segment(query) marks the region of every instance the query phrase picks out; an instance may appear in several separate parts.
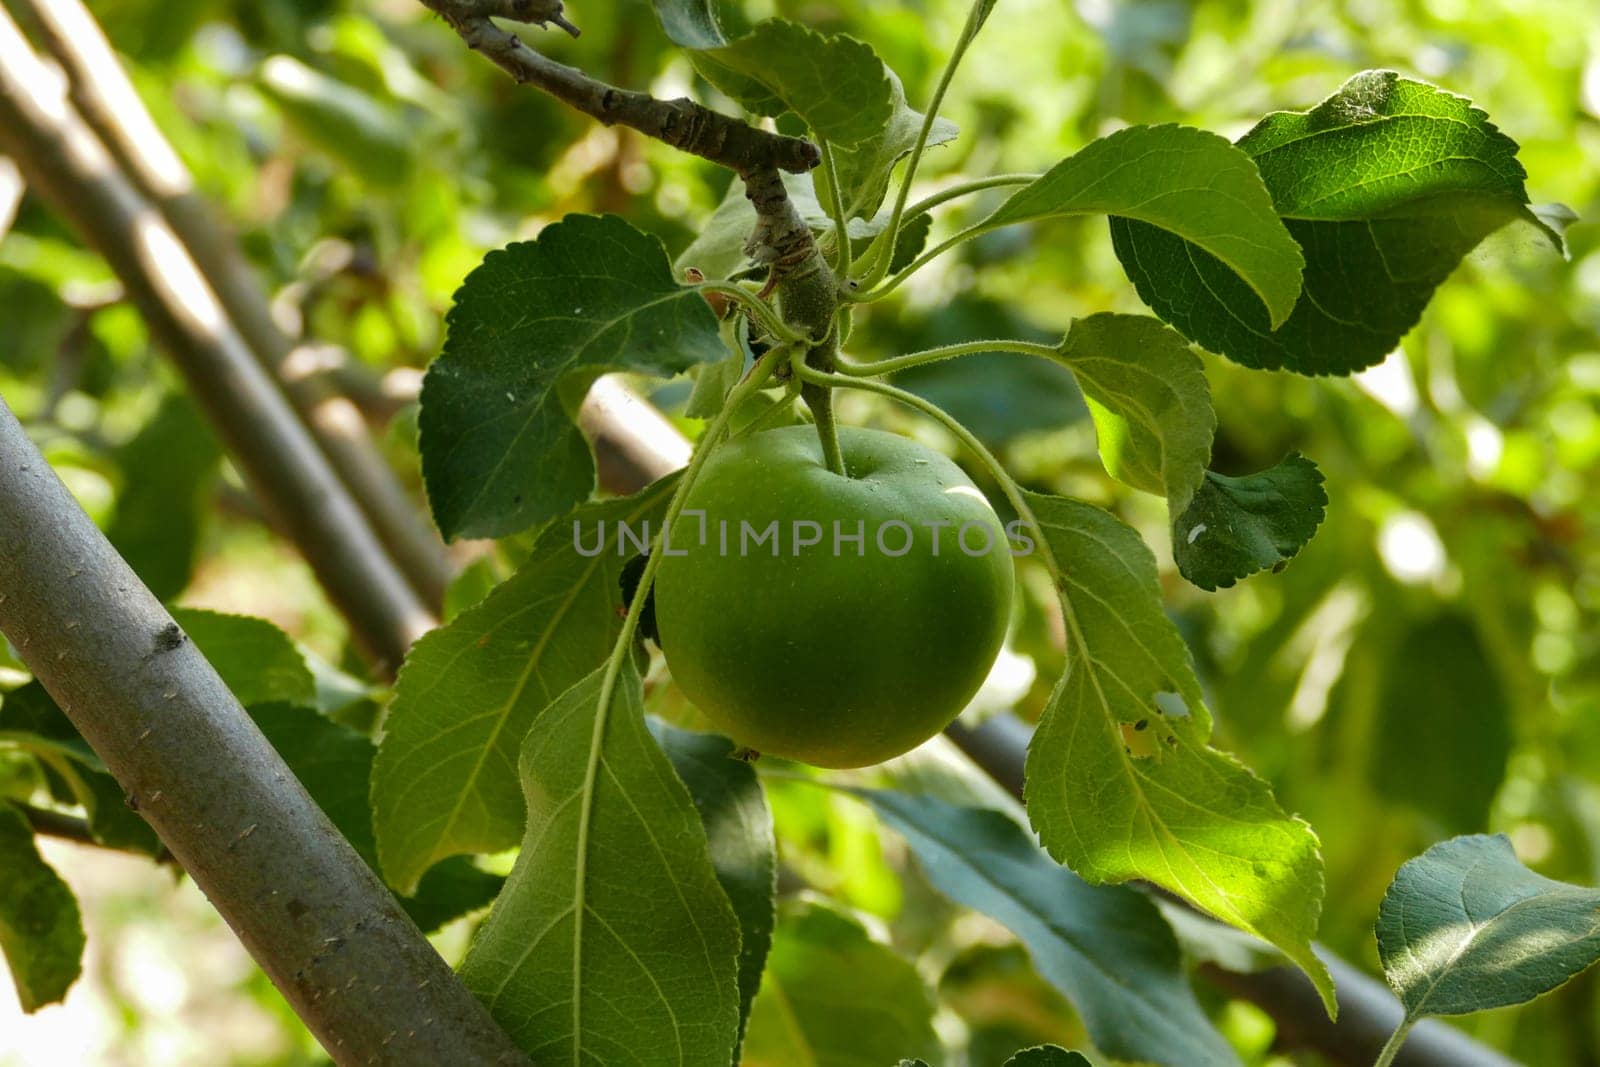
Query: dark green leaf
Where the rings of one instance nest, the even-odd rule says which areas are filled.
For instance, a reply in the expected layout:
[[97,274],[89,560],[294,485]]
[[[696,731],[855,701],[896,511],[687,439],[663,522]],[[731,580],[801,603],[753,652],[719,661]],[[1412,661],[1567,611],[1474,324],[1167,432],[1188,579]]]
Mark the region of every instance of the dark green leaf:
[[788,19],[766,19],[741,36],[729,41],[706,4],[658,0],[656,7],[664,28],[677,44],[693,49],[696,68],[711,82],[751,112],[772,117],[791,110],[818,137],[840,146],[854,146],[880,134],[893,118],[890,82],[885,65],[867,44],[844,35],[823,34]]
[[1269,786],[1231,756],[1209,746],[1212,724],[1184,639],[1162,609],[1155,559],[1137,533],[1100,508],[1069,499],[1029,493],[1027,497],[1058,566],[1057,579],[1066,630],[1066,664],[1028,749],[1026,797],[1029,817],[1050,853],[1092,884],[1144,878],[1178,894],[1218,918],[1273,943],[1313,978],[1331,1015],[1334,1010],[1332,980],[1310,945],[1321,910],[1324,882],[1317,838],[1306,823],[1283,812]]
[[301,706],[316,706],[316,682],[304,658],[289,637],[275,625],[263,619],[196,609],[174,608],[173,618],[223,679],[240,703],[247,707],[275,702]]
[[909,1054],[935,1060],[939,1046],[932,1024],[934,1003],[915,967],[888,946],[872,939],[856,920],[816,900],[791,901],[782,911],[764,979],[751,1016],[742,1067],[791,1067],[798,1062],[818,1067],[859,1067],[871,1063],[892,1063]]
[[1321,472],[1311,460],[1293,452],[1276,466],[1256,474],[1234,478],[1209,471],[1186,509],[1173,522],[1173,552],[1182,575],[1207,591],[1232,586],[1236,581],[1264,569],[1279,570],[1303,548],[1321,524],[1328,501]]
[[1287,369],[1306,374],[1347,374],[1382,361],[1417,321],[1435,289],[1486,235],[1515,218],[1535,222],[1559,248],[1560,237],[1531,214],[1516,145],[1465,99],[1389,71],[1368,71],[1353,78],[1309,112],[1277,112],[1267,116],[1239,141],[1239,148],[1254,160],[1289,231],[1305,252],[1304,293],[1285,322],[1280,308],[1246,286],[1211,250],[1132,217],[1111,220],[1116,252],[1145,302],[1194,341],[1249,367]]
[[1184,126],[1129,127],[1089,144],[1013,195],[979,226],[986,229],[1052,216],[1102,214],[1138,221],[1180,245],[1205,252],[1270,311],[1274,324],[1288,316],[1300,291],[1303,256],[1276,213],[1256,167],[1245,153],[1216,134]]
[[77,902],[71,890],[38,854],[31,828],[19,810],[0,802],[0,870],[5,872],[0,881],[0,948],[5,954],[23,1011],[31,1013],[48,1004],[60,1002],[81,973],[81,959],[85,942]]
[[505,535],[562,514],[588,497],[595,485],[591,449],[571,419],[592,381],[607,371],[626,370],[666,377],[727,355],[716,318],[699,293],[677,283],[660,242],[615,216],[572,215],[546,228],[536,241],[519,243],[489,254],[457,293],[445,349],[425,375],[419,420],[425,480],[436,521],[447,537]]
[[932,230],[933,217],[931,213],[918,216],[903,224],[897,235],[895,247],[890,263],[889,270],[891,274],[897,273],[910,265],[923,251]]
[[116,452],[116,460],[126,479],[107,529],[107,538],[156,596],[164,601],[176,596],[189,583],[205,518],[209,512],[205,497],[218,472],[221,448],[194,404],[181,394],[170,394],[140,431]]
[[1384,898],[1377,926],[1378,947],[1386,975],[1405,1007],[1408,1019],[1473,1012],[1525,1002],[1558,987],[1600,958],[1600,891],[1543,878],[1520,864],[1506,836],[1471,835],[1442,842],[1402,866]]
[[620,544],[621,523],[642,537],[664,507],[674,480],[667,479],[630,498],[587,506],[543,532],[528,562],[513,576],[449,624],[425,636],[412,648],[400,673],[373,773],[372,805],[382,869],[390,884],[407,893],[435,862],[454,854],[503,850],[517,844],[524,826],[523,791],[515,770],[518,751],[537,715],[558,695],[604,661],[621,627],[619,571],[635,549]]
[[989,916],[1009,929],[1028,947],[1038,971],[1072,1001],[1097,1047],[1118,1059],[1175,1065],[1236,1064],[1238,1059],[1206,1018],[1190,987],[1176,939],[1154,904],[1145,895],[1126,887],[1090,886],[1051,859],[1015,821],[998,811],[952,806],[930,797],[875,790],[852,790],[908,841],[932,884],[953,900]]
[[1046,1045],[1021,1050],[1006,1061],[1005,1067],[1092,1067],[1091,1063],[1082,1053],[1066,1050],[1054,1045]]
[[771,813],[752,764],[735,756],[738,747],[725,737],[682,730],[653,719],[650,727],[688,789],[705,830],[715,873],[739,920],[741,935],[739,966],[740,1040],[761,980],[775,922],[776,848]]
[[1384,670],[1374,771],[1375,782],[1382,794],[1430,814],[1452,832],[1473,832],[1486,825],[1491,803],[1505,776],[1511,743],[1510,707],[1504,686],[1477,631],[1469,619],[1448,614],[1412,627],[1392,645]]
[[582,679],[545,710],[522,750],[519,769],[526,793],[528,830],[515,868],[461,968],[462,977],[514,1039],[539,1063],[654,1063],[686,1065],[727,1064],[732,1057],[739,1012],[738,964],[739,922],[717,880],[707,849],[707,838],[688,792],[651,736],[643,718],[641,680],[631,660],[625,661],[608,705],[599,707],[604,666]]
[[1216,422],[1203,365],[1181,336],[1152,317],[1103,313],[1074,321],[1060,348],[1063,360],[1071,367],[1083,392],[1096,427],[1100,454],[1109,474],[1126,484],[1167,498],[1172,513],[1182,513],[1199,485],[1210,457]]

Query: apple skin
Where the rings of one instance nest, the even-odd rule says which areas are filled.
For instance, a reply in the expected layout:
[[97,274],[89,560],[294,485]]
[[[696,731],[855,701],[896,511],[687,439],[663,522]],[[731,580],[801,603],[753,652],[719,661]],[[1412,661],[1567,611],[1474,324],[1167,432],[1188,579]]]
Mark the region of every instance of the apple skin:
[[[848,477],[827,470],[813,426],[791,426],[733,440],[712,453],[688,495],[658,569],[654,595],[660,643],[673,676],[687,697],[725,734],[756,751],[830,768],[870,766],[910,750],[944,728],[973,697],[998,655],[1010,618],[1014,566],[1000,520],[979,490],[951,460],[905,437],[864,428],[840,427],[839,436]],[[795,522],[819,524],[822,542],[796,551]],[[864,545],[841,539],[835,556],[834,522],[847,537],[863,522]],[[753,539],[777,520],[779,550]],[[965,552],[959,541],[961,527],[972,522],[988,529],[968,528]],[[697,509],[705,513],[705,546],[701,545]],[[720,524],[726,522],[727,552],[721,550]],[[752,530],[742,545],[743,522]]]

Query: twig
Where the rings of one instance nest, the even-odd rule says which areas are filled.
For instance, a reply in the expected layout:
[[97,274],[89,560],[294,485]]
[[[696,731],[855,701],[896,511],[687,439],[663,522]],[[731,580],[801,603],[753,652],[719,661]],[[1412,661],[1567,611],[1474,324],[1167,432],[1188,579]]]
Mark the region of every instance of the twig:
[[251,354],[186,249],[160,215],[138,196],[70,105],[49,90],[53,81],[9,17],[0,9],[0,146],[12,155],[35,190],[46,196],[108,261],[142,311],[158,340],[172,355],[262,501],[288,529],[359,640],[386,671],[397,667],[410,643],[433,625],[434,619],[385,550],[365,516],[269,375]]
[[67,73],[70,99],[140,192],[156,206],[196,262],[252,353],[279,379],[300,416],[418,593],[437,610],[453,571],[442,542],[422,516],[373,441],[355,407],[322,377],[296,374],[295,345],[274,320],[261,283],[213,206],[195,188],[193,178],[138,96],[97,22],[80,0],[12,0],[38,27],[44,44]]
[[318,808],[204,657],[96,528],[0,400],[0,629],[159,835],[324,1046],[342,1064],[524,1064],[526,1060],[450,970],[361,858]]
[[177,860],[164,848],[154,857],[141,850],[120,848],[103,843],[95,837],[87,821],[76,816],[25,804],[17,806],[25,819],[36,834],[116,852],[126,852],[130,855],[164,864],[175,864]]
[[808,141],[764,131],[685,98],[663,101],[646,93],[617,88],[547,57],[492,21],[491,16],[532,23],[554,22],[575,35],[576,29],[561,16],[562,5],[545,0],[419,0],[448,23],[470,48],[484,55],[520,83],[531,84],[606,125],[624,125],[678,149],[722,165],[742,175],[769,168],[798,173],[809,171],[820,161],[819,149]]

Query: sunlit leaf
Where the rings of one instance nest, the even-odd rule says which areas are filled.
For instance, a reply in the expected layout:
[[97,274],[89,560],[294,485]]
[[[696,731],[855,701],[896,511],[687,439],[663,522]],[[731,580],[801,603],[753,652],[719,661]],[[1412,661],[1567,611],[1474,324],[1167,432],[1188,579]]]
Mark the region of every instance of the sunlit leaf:
[[1405,1007],[1408,1019],[1465,1013],[1522,1003],[1560,986],[1600,958],[1600,891],[1543,878],[1519,863],[1506,836],[1473,835],[1444,841],[1402,866],[1384,898],[1377,926],[1378,948],[1386,975]]
[[980,225],[985,229],[1054,216],[1104,214],[1123,220],[1136,220],[1182,246],[1202,250],[1229,273],[1235,285],[1255,294],[1277,324],[1288,316],[1300,291],[1302,253],[1277,215],[1261,176],[1247,154],[1216,134],[1182,125],[1132,126],[1094,141],[1015,193]]
[[1216,420],[1202,363],[1181,336],[1152,317],[1103,313],[1075,320],[1060,347],[1062,359],[1071,367],[1085,396],[1096,427],[1100,454],[1109,474],[1126,484],[1167,498],[1174,513],[1181,513],[1199,486],[1209,460]]
[[1538,224],[1559,249],[1561,237],[1530,212],[1516,145],[1465,99],[1389,71],[1368,71],[1352,78],[1334,94],[1307,112],[1277,112],[1264,117],[1237,145],[1259,168],[1274,205],[1305,254],[1304,293],[1286,320],[1281,305],[1239,281],[1234,264],[1203,244],[1134,216],[1112,219],[1116,253],[1147,304],[1194,341],[1249,367],[1287,369],[1306,374],[1347,374],[1382,361],[1417,321],[1436,288],[1487,234],[1518,218]]
[[615,216],[572,215],[544,229],[536,241],[516,243],[489,254],[464,282],[449,317],[449,339],[424,380],[419,421],[424,474],[436,522],[445,536],[501,536],[561,514],[586,499],[595,487],[595,469],[590,447],[570,418],[594,380],[607,371],[626,370],[666,377],[727,355],[715,316],[697,291],[678,284],[660,242]]
[[564,693],[544,712],[522,751],[520,769],[527,800],[528,830],[514,870],[461,968],[461,976],[513,1038],[540,1064],[649,1062],[697,1067],[731,1062],[739,1014],[739,921],[718,883],[702,825],[688,792],[649,733],[643,716],[640,678],[630,659],[623,664],[609,706],[600,707],[603,665]]
[[1028,500],[1060,568],[1057,580],[1066,629],[1066,671],[1053,692],[1028,751],[1026,797],[1030,819],[1050,853],[1092,884],[1144,878],[1178,894],[1218,918],[1275,944],[1314,980],[1331,1015],[1335,1009],[1331,978],[1310,947],[1322,906],[1323,874],[1317,839],[1308,824],[1283,812],[1269,786],[1231,756],[1208,746],[1212,726],[1187,647],[1161,607],[1155,559],[1137,533],[1102,510],[1074,500],[1029,493]]

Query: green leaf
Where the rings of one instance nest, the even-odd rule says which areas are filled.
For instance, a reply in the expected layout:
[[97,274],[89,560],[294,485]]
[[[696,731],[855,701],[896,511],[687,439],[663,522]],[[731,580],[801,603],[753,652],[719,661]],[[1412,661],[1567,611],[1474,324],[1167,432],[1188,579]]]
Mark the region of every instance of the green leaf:
[[462,977],[516,1042],[541,1064],[636,1063],[703,1065],[731,1063],[739,1012],[738,965],[739,923],[713,872],[704,830],[688,792],[650,735],[642,713],[642,682],[630,658],[623,663],[609,707],[598,707],[604,666],[562,694],[545,712],[521,752],[520,770],[528,808],[528,829],[515,868],[461,968]]
[[1474,624],[1466,616],[1445,615],[1413,626],[1390,644],[1389,659],[1384,666],[1380,705],[1386,712],[1381,716],[1374,746],[1374,781],[1382,795],[1427,813],[1452,832],[1472,832],[1487,825],[1490,806],[1505,777],[1511,746],[1511,706],[1502,680]]
[[60,1002],[81,972],[81,961],[85,940],[77,902],[70,888],[40,856],[35,846],[32,829],[19,810],[0,802],[0,869],[6,873],[0,881],[0,949],[4,952],[23,1010],[29,1014],[48,1004]]
[[729,42],[705,3],[657,0],[656,8],[663,27],[676,44],[695,50],[692,59],[702,75],[748,110],[762,116],[776,116],[790,110],[818,137],[839,146],[855,146],[881,133],[894,115],[889,77],[882,61],[868,44],[841,34],[822,34],[796,22],[779,18],[763,20],[747,33]]
[[1054,216],[1100,214],[1138,221],[1180,245],[1205,252],[1270,312],[1274,325],[1288,317],[1300,291],[1303,254],[1278,217],[1263,180],[1248,155],[1216,134],[1183,125],[1133,126],[1092,142],[1013,195],[980,225],[981,230]]
[[1248,367],[1289,369],[1304,374],[1347,374],[1381,361],[1416,323],[1435,289],[1486,235],[1515,218],[1534,222],[1559,249],[1561,237],[1531,213],[1516,145],[1465,99],[1389,71],[1370,71],[1352,77],[1336,93],[1309,111],[1268,114],[1237,145],[1254,160],[1286,226],[1305,253],[1304,292],[1285,321],[1281,306],[1244,286],[1214,250],[1134,218],[1113,218],[1112,232],[1118,256],[1145,302],[1191,339]]
[[1044,1045],[1021,1050],[1007,1060],[1004,1067],[1092,1067],[1091,1062],[1082,1053],[1066,1050],[1054,1045]]
[[1056,575],[1066,631],[1066,670],[1050,697],[1028,752],[1026,801],[1030,818],[1050,854],[1094,884],[1144,878],[1178,894],[1209,914],[1275,944],[1315,981],[1330,1015],[1336,1010],[1331,979],[1311,947],[1325,890],[1317,838],[1307,824],[1284,813],[1267,784],[1230,756],[1209,746],[1212,723],[1185,643],[1162,609],[1155,558],[1136,532],[1102,510],[1075,500],[1028,493],[1041,532],[1062,571]]
[[1231,478],[1209,470],[1189,505],[1173,521],[1173,554],[1183,576],[1205,590],[1230,587],[1238,580],[1265,569],[1280,570],[1309,542],[1323,520],[1328,499],[1323,486],[1323,476],[1313,461],[1293,452],[1276,466],[1252,475]]
[[209,513],[205,497],[216,477],[221,457],[221,447],[194,403],[181,394],[169,394],[142,429],[116,452],[116,461],[126,480],[106,532],[111,543],[160,600],[173,598],[188,585],[197,554],[201,531]]
[[865,789],[849,791],[871,805],[880,817],[907,840],[933,886],[958,903],[985,914],[1013,932],[1028,948],[1038,971],[1072,1001],[1097,1048],[1117,1059],[1175,1065],[1236,1064],[1238,1060],[1195,1001],[1173,932],[1149,898],[1127,887],[1091,886],[1052,860],[1016,822],[996,810],[952,806],[930,797]]
[[1600,959],[1600,892],[1541,877],[1519,863],[1506,836],[1470,835],[1443,842],[1404,864],[1384,897],[1377,925],[1379,954],[1389,982],[1405,1006],[1407,1021],[1430,1015],[1455,1015],[1522,1003],[1553,990]]
[[933,217],[931,213],[925,213],[905,222],[897,234],[895,247],[889,265],[889,273],[893,275],[910,266],[924,250],[932,231]]
[[[375,749],[368,738],[309,709],[279,704],[251,706],[251,717],[319,807],[368,864],[377,869],[377,855],[368,798]],[[401,903],[426,933],[455,918],[492,902],[503,880],[479,869],[463,858],[435,865],[421,881],[414,896],[400,898]]]
[[174,608],[171,615],[245,707],[270,703],[315,706],[317,696],[315,679],[305,660],[288,635],[272,623],[262,619],[197,609]]
[[[894,167],[913,150],[925,115],[909,106],[901,79],[891,70],[885,69],[890,88],[890,113],[886,124],[871,137],[853,146],[831,145],[843,201],[846,219],[872,219],[884,203]],[[927,147],[949,143],[957,137],[958,129],[954,123],[937,117],[928,136]],[[816,170],[817,196],[824,208],[832,208],[834,195],[826,167]],[[897,242],[896,257],[903,251]]]
[[1216,422],[1203,365],[1181,336],[1152,317],[1103,313],[1074,321],[1060,347],[1061,356],[1077,377],[1096,427],[1100,454],[1108,472],[1124,484],[1168,498],[1171,513],[1181,515],[1200,484],[1210,457]]
[[872,939],[858,921],[816,900],[791,901],[782,910],[762,987],[750,1019],[742,1067],[791,1067],[799,1062],[814,1067],[861,1067],[866,1064],[893,1063],[908,1055],[936,1060],[939,1046],[932,1024],[934,1003],[915,967],[886,945]]
[[735,755],[738,747],[725,737],[682,730],[653,719],[649,726],[691,795],[706,833],[712,867],[739,920],[741,939],[738,980],[740,1005],[738,1037],[740,1041],[762,976],[774,929],[777,862],[772,816],[753,766]]
[[419,418],[424,476],[436,522],[445,536],[502,536],[562,514],[590,496],[596,480],[591,449],[571,419],[592,381],[605,372],[625,370],[665,377],[727,356],[716,317],[696,290],[678,284],[660,242],[617,217],[572,215],[545,228],[536,241],[517,243],[489,254],[456,294],[446,345],[425,376]]
[[373,817],[384,876],[403,893],[410,893],[429,866],[449,855],[504,850],[520,840],[524,824],[522,789],[516,770],[518,752],[536,716],[556,697],[604,661],[621,629],[619,573],[631,550],[619,543],[623,523],[640,538],[664,508],[674,479],[666,479],[629,498],[587,506],[541,533],[530,559],[513,576],[449,624],[426,635],[412,648],[401,670],[373,772]]

